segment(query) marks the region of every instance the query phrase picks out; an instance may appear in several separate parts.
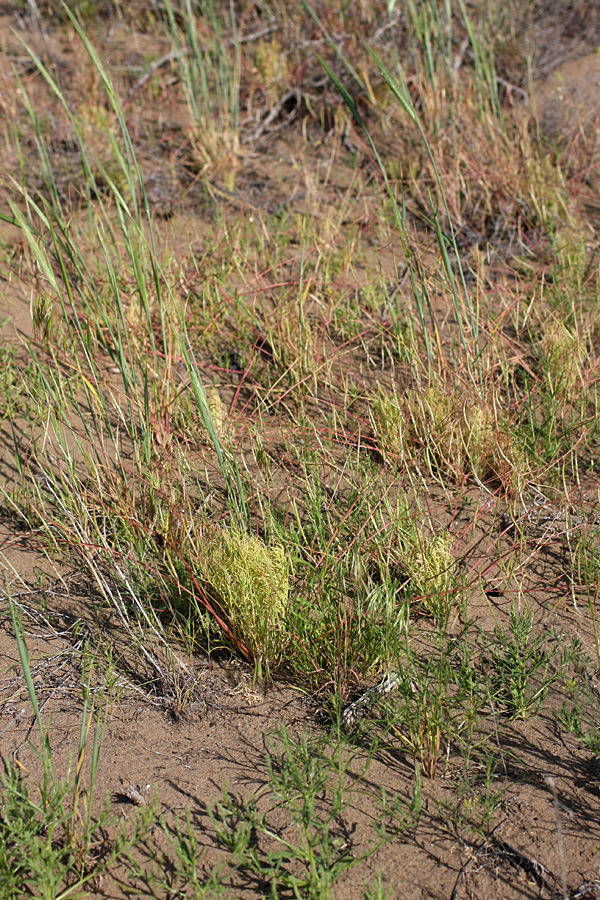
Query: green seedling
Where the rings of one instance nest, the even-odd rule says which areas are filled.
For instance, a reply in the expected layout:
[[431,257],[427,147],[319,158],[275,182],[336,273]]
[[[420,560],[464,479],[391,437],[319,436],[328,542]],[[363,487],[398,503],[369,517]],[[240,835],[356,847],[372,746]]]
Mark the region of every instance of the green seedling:
[[538,712],[551,685],[559,678],[564,665],[561,652],[556,640],[544,634],[534,635],[534,612],[526,606],[520,611],[513,602],[509,615],[508,630],[499,625],[494,631],[493,641],[488,648],[492,667],[490,693],[495,705],[514,719],[526,719]]
[[493,825],[501,808],[506,790],[506,786],[499,782],[496,771],[497,763],[492,757],[484,752],[479,754],[480,762],[479,767],[468,770],[459,780],[451,799],[439,801],[439,810],[446,826],[455,833],[461,842],[468,843],[473,840],[488,840],[493,829]]
[[564,689],[568,699],[563,701],[561,712],[558,719],[564,733],[573,734],[582,747],[593,754],[596,759],[600,759],[600,706],[597,690],[592,684],[587,666],[583,664],[580,657],[575,667],[575,677],[565,678]]
[[[294,897],[309,900],[328,900],[333,897],[335,882],[343,872],[369,857],[395,834],[409,829],[415,823],[420,806],[419,782],[417,778],[414,800],[388,831],[380,829],[370,849],[359,855],[353,855],[347,841],[347,823],[352,793],[361,789],[361,780],[370,765],[369,756],[358,778],[351,776],[354,755],[342,744],[310,741],[305,734],[295,741],[282,725],[276,744],[272,744],[267,759],[268,783],[261,800],[269,799],[270,812],[260,812],[264,805],[257,797],[240,801],[226,791],[209,813],[219,842],[232,854],[236,867],[261,877],[269,886],[273,897],[280,897],[280,892],[289,891]],[[288,827],[281,827],[282,817]]]

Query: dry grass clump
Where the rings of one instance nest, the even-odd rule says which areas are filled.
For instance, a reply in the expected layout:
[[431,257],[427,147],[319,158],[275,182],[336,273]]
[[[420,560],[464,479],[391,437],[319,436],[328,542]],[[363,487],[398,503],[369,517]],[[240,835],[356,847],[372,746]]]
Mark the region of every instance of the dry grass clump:
[[510,441],[507,427],[495,406],[486,404],[482,398],[468,397],[456,390],[446,392],[441,385],[432,385],[422,392],[414,390],[401,397],[394,391],[391,395],[381,393],[373,399],[372,420],[377,440],[382,454],[402,467],[411,467],[423,456],[430,474],[459,481],[469,474],[481,481],[499,478],[503,480],[523,462],[523,453]]
[[213,2],[201,3],[199,18],[194,15],[190,4],[176,16],[170,4],[166,4],[167,28],[174,46],[177,50],[177,66],[192,124],[189,134],[193,162],[198,169],[201,178],[210,181],[218,178],[227,191],[233,191],[240,159],[240,143],[239,124],[241,57],[236,35],[236,22],[232,12],[222,15]]
[[289,601],[290,562],[282,546],[268,546],[256,536],[231,529],[212,527],[204,531],[200,545],[202,556],[198,563],[200,576],[210,594],[218,603],[228,620],[234,636],[246,650],[255,667],[255,678],[268,677],[271,670],[281,663],[289,643],[289,635],[285,622]]

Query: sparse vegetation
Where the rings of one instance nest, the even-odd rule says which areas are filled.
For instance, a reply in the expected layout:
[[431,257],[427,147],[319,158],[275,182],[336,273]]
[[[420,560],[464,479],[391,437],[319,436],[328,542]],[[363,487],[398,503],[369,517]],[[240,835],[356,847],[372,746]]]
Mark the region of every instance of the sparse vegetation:
[[[6,37],[9,66],[0,70],[11,90],[0,94],[12,125],[3,131],[1,231],[0,450],[5,622],[17,652],[3,671],[11,685],[0,721],[4,766],[0,805],[0,893],[5,897],[144,896],[181,898],[402,896],[394,880],[405,846],[424,847],[438,833],[468,852],[446,893],[454,897],[491,862],[525,873],[537,891],[582,897],[598,889],[590,856],[566,869],[557,793],[544,810],[546,835],[557,831],[558,862],[543,864],[498,836],[518,789],[551,770],[575,772],[597,811],[600,552],[598,548],[598,297],[597,218],[589,192],[600,160],[592,128],[550,129],[533,101],[546,71],[534,44],[547,18],[561,35],[561,13],[544,3],[429,0],[287,4],[178,0],[15,3],[5,13],[19,28]],[[248,709],[271,707],[277,691],[289,690],[294,709],[257,750],[249,737],[220,750],[209,797],[171,771],[159,776],[180,792],[168,806],[156,784],[127,784],[98,800],[106,730],[132,696],[138,711],[152,709],[178,729],[193,721],[194,744],[203,747],[220,690]],[[78,674],[65,695],[78,711],[79,744],[68,763],[52,747],[52,698],[64,683],[29,655],[47,635],[66,642],[57,657]],[[36,728],[17,745],[13,735],[30,712]],[[18,553],[38,555],[30,578]],[[178,748],[168,765],[194,766]]]

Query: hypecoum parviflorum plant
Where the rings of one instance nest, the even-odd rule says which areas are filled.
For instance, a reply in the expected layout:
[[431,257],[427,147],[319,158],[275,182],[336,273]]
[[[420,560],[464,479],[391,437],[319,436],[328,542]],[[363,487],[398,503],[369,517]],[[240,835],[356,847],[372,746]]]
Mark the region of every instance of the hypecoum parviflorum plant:
[[231,528],[209,526],[203,529],[200,543],[199,575],[206,589],[225,614],[234,637],[246,648],[248,657],[255,667],[255,679],[268,678],[271,671],[280,664],[289,645],[290,636],[286,626],[291,568],[291,563],[283,547],[279,545],[268,546],[257,536]]

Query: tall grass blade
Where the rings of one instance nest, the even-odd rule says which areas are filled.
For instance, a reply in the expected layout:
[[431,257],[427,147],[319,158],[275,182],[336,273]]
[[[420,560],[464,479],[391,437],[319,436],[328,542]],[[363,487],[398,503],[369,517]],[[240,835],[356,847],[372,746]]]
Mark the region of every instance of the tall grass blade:
[[19,658],[23,672],[29,698],[33,708],[36,721],[43,745],[43,753],[47,748],[47,734],[42,721],[34,683],[32,678],[29,651],[24,636],[22,621],[16,605],[13,601],[8,580],[5,583],[8,603],[16,641]]

